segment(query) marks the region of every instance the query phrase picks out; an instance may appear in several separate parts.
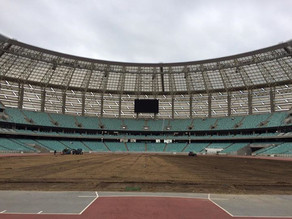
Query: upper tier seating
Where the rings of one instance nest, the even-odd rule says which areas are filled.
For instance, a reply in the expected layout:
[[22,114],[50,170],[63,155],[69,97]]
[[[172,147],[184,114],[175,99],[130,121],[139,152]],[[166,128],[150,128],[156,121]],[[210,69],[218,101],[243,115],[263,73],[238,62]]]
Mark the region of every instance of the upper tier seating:
[[145,122],[144,120],[129,119],[125,119],[123,120],[124,124],[127,128],[126,130],[135,131],[142,131],[144,130]]
[[52,113],[48,115],[52,118],[53,122],[55,122],[57,126],[62,127],[66,127],[77,128],[76,121],[74,116],[68,115],[58,114]]
[[9,120],[8,121],[13,123],[26,124],[30,124],[25,118],[25,117],[21,110],[14,108],[7,108],[6,107],[5,112],[9,117]]
[[248,129],[253,128],[260,127],[260,125],[261,123],[266,121],[269,117],[272,114],[260,114],[256,115],[251,115],[245,116],[243,120],[242,121],[242,122],[239,127],[241,129]]
[[242,129],[246,129],[270,127],[277,127],[287,125],[284,121],[288,115],[288,112],[277,112],[270,114],[263,114],[242,116],[215,118],[209,118],[199,119],[201,118],[191,119],[160,120],[128,119],[124,119],[102,118],[81,116],[77,116],[39,112],[34,112],[26,110],[21,110],[14,108],[5,108],[5,114],[9,117],[6,119],[0,118],[2,121],[20,124],[26,124],[42,126],[46,126],[70,128],[82,129],[107,130],[119,131],[123,130],[128,131],[190,131],[221,130]]
[[219,118],[218,117],[217,122],[214,129],[217,130],[235,129],[237,124],[241,122],[239,121],[242,121],[244,117],[240,116],[237,116],[233,117],[225,117]]
[[79,128],[88,129],[100,129],[99,124],[98,118],[96,117],[90,117],[76,116],[76,119],[79,124],[81,124],[81,127]]
[[114,119],[104,118],[100,118],[99,121],[100,121],[100,125],[103,125],[105,130],[121,130],[122,125],[122,121],[119,119]]
[[288,115],[288,113],[286,112],[274,112],[270,117],[267,124],[264,126],[271,127],[275,127],[283,125],[283,121],[285,120]]
[[33,125],[34,124],[42,126],[51,126],[53,125],[52,121],[48,115],[47,113],[42,112],[38,112],[23,110],[23,112],[25,116],[33,121]]
[[194,119],[193,124],[193,130],[211,130],[213,126],[214,127],[215,127],[215,123],[217,119],[215,118],[205,118],[203,119]]

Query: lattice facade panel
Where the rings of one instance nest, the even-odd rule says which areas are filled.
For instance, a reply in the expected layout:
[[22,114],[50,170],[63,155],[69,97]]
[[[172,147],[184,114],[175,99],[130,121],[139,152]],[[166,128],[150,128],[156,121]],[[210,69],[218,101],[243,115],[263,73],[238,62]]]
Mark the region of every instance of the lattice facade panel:
[[213,117],[221,117],[228,116],[228,103],[227,96],[228,96],[226,92],[222,93],[221,92],[217,93],[214,93],[212,94],[211,107],[212,110],[211,111]]
[[51,113],[62,113],[62,100],[63,94],[62,96],[63,91],[61,89],[51,88],[47,88],[46,90],[45,107],[45,111]]
[[8,107],[14,107],[14,108],[18,107],[18,93],[19,89],[18,87],[18,83],[6,81],[7,80],[1,80],[1,81],[0,99],[3,104]]
[[258,114],[262,113],[271,112],[270,97],[270,90],[268,89],[263,88],[259,89],[256,89],[252,91],[253,93],[252,98],[252,102],[253,112],[254,114]]
[[41,92],[40,87],[31,85],[29,84],[24,84],[24,90],[23,105],[23,109],[25,109],[33,111],[40,111],[41,109]]
[[200,94],[193,95],[192,100],[192,112],[194,117],[207,117],[208,115],[208,94],[204,93]]
[[248,115],[249,111],[248,102],[248,92],[247,90],[243,90],[241,91],[236,91],[232,92],[230,96],[231,102],[231,115]]
[[82,114],[82,92],[78,91],[71,90],[67,90],[66,93],[66,100],[65,109],[65,113],[71,114],[75,114],[80,115]]

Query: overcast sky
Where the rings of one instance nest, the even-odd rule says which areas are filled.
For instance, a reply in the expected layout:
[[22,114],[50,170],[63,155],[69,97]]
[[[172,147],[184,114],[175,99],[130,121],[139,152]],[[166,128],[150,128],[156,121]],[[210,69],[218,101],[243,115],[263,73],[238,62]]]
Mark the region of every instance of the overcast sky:
[[105,60],[133,62],[175,62],[200,60],[225,56],[246,52],[274,45],[292,39],[292,0],[147,0],[17,0],[0,0],[0,33],[11,38],[40,47],[69,54]]

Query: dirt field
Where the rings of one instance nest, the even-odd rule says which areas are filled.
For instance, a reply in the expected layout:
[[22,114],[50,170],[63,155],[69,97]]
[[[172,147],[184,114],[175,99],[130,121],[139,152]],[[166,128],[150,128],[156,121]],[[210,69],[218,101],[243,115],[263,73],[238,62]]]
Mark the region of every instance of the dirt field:
[[51,190],[122,191],[184,192],[225,193],[251,193],[280,194],[292,194],[292,162],[288,161],[253,159],[215,156],[208,156],[190,157],[178,155],[123,154],[90,154],[86,155],[59,155],[4,157],[0,157],[0,190]]

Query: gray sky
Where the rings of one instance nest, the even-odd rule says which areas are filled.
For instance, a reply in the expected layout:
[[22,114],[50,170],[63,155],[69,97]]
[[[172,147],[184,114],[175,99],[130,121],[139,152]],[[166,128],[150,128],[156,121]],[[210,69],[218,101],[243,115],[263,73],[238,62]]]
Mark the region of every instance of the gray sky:
[[292,0],[147,0],[31,0],[0,0],[0,33],[23,42],[44,48],[69,54],[105,60],[133,62],[169,62],[192,61],[226,56],[254,50],[274,45],[292,39]]

